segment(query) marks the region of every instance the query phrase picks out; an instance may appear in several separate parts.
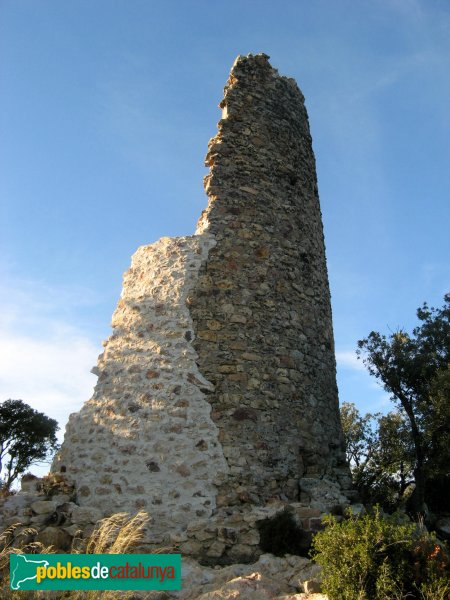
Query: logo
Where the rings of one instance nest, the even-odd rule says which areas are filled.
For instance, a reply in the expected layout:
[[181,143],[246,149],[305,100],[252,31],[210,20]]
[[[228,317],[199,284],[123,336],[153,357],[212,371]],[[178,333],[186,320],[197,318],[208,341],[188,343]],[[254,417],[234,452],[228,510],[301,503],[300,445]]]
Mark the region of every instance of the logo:
[[10,586],[12,590],[181,590],[181,555],[176,554],[36,554],[10,554]]

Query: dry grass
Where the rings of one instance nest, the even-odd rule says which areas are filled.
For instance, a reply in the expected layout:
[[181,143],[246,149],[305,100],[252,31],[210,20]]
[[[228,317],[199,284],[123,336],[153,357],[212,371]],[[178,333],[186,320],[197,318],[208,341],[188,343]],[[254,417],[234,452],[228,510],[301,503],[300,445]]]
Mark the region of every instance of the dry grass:
[[[14,600],[112,600],[117,598],[126,599],[134,596],[135,592],[117,591],[53,591],[10,591],[9,570],[10,555],[14,553],[41,554],[55,553],[52,547],[45,547],[38,542],[27,542],[27,538],[32,538],[37,534],[36,530],[29,528],[22,531],[20,535],[21,541],[15,538],[16,529],[23,527],[19,524],[11,526],[0,535],[0,598]],[[130,518],[127,513],[119,513],[100,521],[98,525],[87,540],[75,539],[70,553],[103,554],[121,554],[132,553],[142,540],[144,529],[148,521],[148,514],[141,512]]]
[[[53,552],[52,548],[43,546],[41,543],[27,540],[33,538],[37,535],[37,531],[32,528],[22,528],[22,524],[18,523],[7,528],[0,536],[0,598],[16,600],[22,599],[31,600],[40,600],[44,598],[57,598],[57,596],[43,595],[43,592],[35,591],[22,591],[24,592],[10,590],[9,566],[11,554],[19,554],[23,553],[30,554],[45,554]],[[22,529],[20,535],[16,537],[16,529]]]
[[441,580],[428,585],[427,587],[421,590],[421,594],[422,600],[448,600],[450,597],[450,584],[443,580]]
[[140,512],[130,519],[128,513],[118,513],[100,522],[100,526],[91,534],[86,549],[86,554],[124,554],[132,552],[142,540],[144,528],[148,522],[148,515],[144,512]]

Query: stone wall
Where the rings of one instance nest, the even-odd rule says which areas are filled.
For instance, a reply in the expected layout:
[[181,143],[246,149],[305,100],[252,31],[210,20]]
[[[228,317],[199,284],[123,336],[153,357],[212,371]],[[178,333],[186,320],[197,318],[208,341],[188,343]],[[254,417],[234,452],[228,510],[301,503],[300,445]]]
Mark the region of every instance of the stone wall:
[[198,226],[214,235],[216,243],[200,270],[199,279],[191,297],[190,307],[197,335],[194,344],[199,356],[199,369],[214,385],[214,391],[207,396],[231,474],[220,487],[218,499],[223,506],[243,502],[261,504],[272,498],[309,500],[319,478],[329,478],[329,487],[321,485],[320,496],[336,489],[332,482],[339,480],[347,488],[349,483],[339,414],[329,288],[314,158],[304,99],[294,80],[282,77],[270,66],[267,55],[238,57],[232,69],[221,105],[223,112],[218,134],[210,141],[206,162],[211,169],[204,182],[209,201]]
[[194,337],[193,323],[188,309],[187,300],[195,285],[199,269],[215,242],[207,232],[199,236],[171,239],[166,237],[154,244],[140,248],[133,257],[131,269],[125,274],[122,296],[112,320],[113,330],[95,369],[98,379],[93,398],[84,405],[80,412],[70,416],[63,446],[53,465],[53,471],[64,473],[68,480],[76,482],[77,500],[80,504],[98,507],[106,514],[122,511],[146,510],[154,516],[153,533],[155,542],[159,542],[168,530],[178,531],[198,517],[209,517],[216,506],[216,486],[226,477],[228,469],[218,437],[218,430],[210,417],[211,408],[205,396],[214,386],[203,377],[196,364],[197,356],[191,342]]
[[218,134],[209,143],[206,163],[211,169],[204,182],[209,201],[194,236],[162,240],[138,250],[125,277],[122,295],[112,320],[113,330],[95,369],[98,379],[93,398],[69,419],[63,445],[51,469],[74,487],[74,494],[60,506],[35,503],[55,501],[51,498],[34,496],[28,509],[20,498],[5,504],[8,524],[20,513],[32,519],[47,510],[44,527],[64,514],[64,530],[69,536],[82,517],[91,519],[121,511],[147,510],[152,520],[145,543],[151,547],[171,544],[186,554],[217,563],[255,560],[261,553],[258,523],[288,508],[304,531],[314,531],[320,524],[320,515],[337,504],[348,503],[349,478],[339,417],[330,300],[314,158],[304,100],[294,80],[279,76],[264,54],[237,58],[226,86]]

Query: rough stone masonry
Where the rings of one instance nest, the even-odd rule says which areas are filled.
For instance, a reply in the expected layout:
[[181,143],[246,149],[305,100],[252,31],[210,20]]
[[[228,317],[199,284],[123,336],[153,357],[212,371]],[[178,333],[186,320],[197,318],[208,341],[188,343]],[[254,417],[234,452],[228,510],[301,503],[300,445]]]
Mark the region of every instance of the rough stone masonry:
[[330,299],[314,157],[304,99],[294,80],[279,75],[264,54],[237,57],[226,85],[217,135],[209,143],[206,163],[211,169],[204,182],[209,201],[193,236],[161,240],[138,249],[124,278],[123,292],[112,321],[113,331],[94,370],[99,379],[92,399],[69,419],[63,445],[51,469],[75,485],[75,504],[106,515],[119,511],[147,510],[152,519],[148,541],[153,544],[176,543],[183,552],[215,561],[252,560],[261,553],[256,523],[288,505],[304,528],[311,528],[311,520],[337,504],[348,503],[349,478],[339,417]]

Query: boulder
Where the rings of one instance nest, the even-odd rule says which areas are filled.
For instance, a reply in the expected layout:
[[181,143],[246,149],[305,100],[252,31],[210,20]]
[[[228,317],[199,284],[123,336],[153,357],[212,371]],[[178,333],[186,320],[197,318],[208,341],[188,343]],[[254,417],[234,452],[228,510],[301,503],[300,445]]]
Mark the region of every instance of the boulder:
[[53,513],[56,510],[57,504],[55,501],[43,500],[39,500],[31,504],[31,508],[35,514],[40,515]]
[[71,512],[72,522],[78,524],[94,524],[98,522],[103,516],[101,512],[98,508],[85,506],[81,507],[76,505],[72,505]]
[[71,546],[72,540],[72,536],[61,528],[55,527],[45,527],[36,537],[36,541],[42,543],[45,547],[51,546],[58,552],[64,552],[69,551]]

